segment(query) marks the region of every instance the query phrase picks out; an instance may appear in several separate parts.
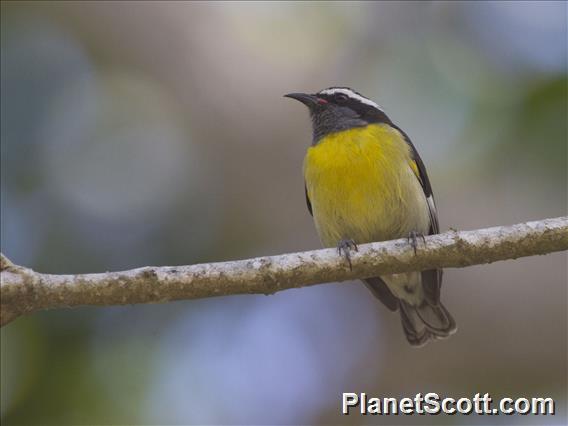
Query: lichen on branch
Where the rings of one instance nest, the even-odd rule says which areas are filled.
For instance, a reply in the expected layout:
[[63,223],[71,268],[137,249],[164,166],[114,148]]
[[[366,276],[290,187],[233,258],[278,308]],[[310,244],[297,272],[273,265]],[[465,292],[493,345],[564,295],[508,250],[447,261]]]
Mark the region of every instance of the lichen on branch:
[[406,239],[359,245],[359,251],[351,255],[352,270],[335,249],[324,249],[234,261],[183,266],[144,267],[126,271],[68,275],[43,274],[15,264],[0,254],[0,325],[4,325],[22,315],[40,310],[88,305],[104,306],[159,302],[241,294],[271,294],[278,291],[318,284],[364,278],[389,274],[438,268],[463,267],[535,255],[541,255],[568,249],[568,216],[518,224],[468,231],[452,231],[426,237],[423,245],[420,240],[416,254]]

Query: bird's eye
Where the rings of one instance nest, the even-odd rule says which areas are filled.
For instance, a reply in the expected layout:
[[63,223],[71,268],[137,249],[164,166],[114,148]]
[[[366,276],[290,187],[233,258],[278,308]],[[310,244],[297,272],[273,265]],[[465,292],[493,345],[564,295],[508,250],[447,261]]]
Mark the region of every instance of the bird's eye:
[[336,102],[341,103],[343,103],[347,101],[348,97],[347,95],[343,94],[337,94],[335,97]]

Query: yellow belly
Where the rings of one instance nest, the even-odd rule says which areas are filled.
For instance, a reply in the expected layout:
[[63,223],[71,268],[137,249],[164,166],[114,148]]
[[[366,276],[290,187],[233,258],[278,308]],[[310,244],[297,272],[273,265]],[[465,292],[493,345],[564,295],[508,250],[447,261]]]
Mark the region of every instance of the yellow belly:
[[408,145],[398,131],[387,125],[380,124],[329,134],[316,145],[309,148],[304,163],[304,174],[308,196],[310,200],[317,231],[324,246],[333,247],[342,239],[354,239],[356,244],[405,237],[412,231],[427,233],[429,228],[429,218],[427,202],[419,181],[413,169],[414,165]]

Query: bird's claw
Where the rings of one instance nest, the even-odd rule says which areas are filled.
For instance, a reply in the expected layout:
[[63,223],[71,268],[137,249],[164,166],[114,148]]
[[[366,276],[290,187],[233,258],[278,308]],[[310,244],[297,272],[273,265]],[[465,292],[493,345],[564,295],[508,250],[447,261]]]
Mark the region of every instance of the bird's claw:
[[414,251],[415,256],[417,252],[417,237],[419,237],[423,240],[424,246],[426,246],[426,242],[424,234],[417,232],[413,230],[409,234],[407,238],[408,242],[412,247]]
[[337,244],[338,256],[344,256],[349,265],[350,270],[352,270],[351,254],[351,250],[358,251],[358,248],[354,240],[350,239],[343,239]]

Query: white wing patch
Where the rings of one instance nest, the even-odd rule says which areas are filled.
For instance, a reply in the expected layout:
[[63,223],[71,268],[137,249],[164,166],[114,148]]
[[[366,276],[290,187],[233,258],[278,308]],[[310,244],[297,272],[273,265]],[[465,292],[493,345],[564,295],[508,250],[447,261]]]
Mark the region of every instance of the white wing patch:
[[439,232],[438,226],[437,223],[437,212],[434,200],[433,195],[431,195],[427,197],[427,204],[428,204],[431,221],[432,224],[435,232]]
[[432,212],[436,213],[436,208],[434,202],[433,196],[431,195],[427,197],[427,201],[430,209]]
[[330,88],[322,90],[318,93],[328,95],[333,95],[337,93],[341,93],[351,98],[360,102],[376,108],[382,111],[384,109],[374,102],[367,98],[347,88]]

